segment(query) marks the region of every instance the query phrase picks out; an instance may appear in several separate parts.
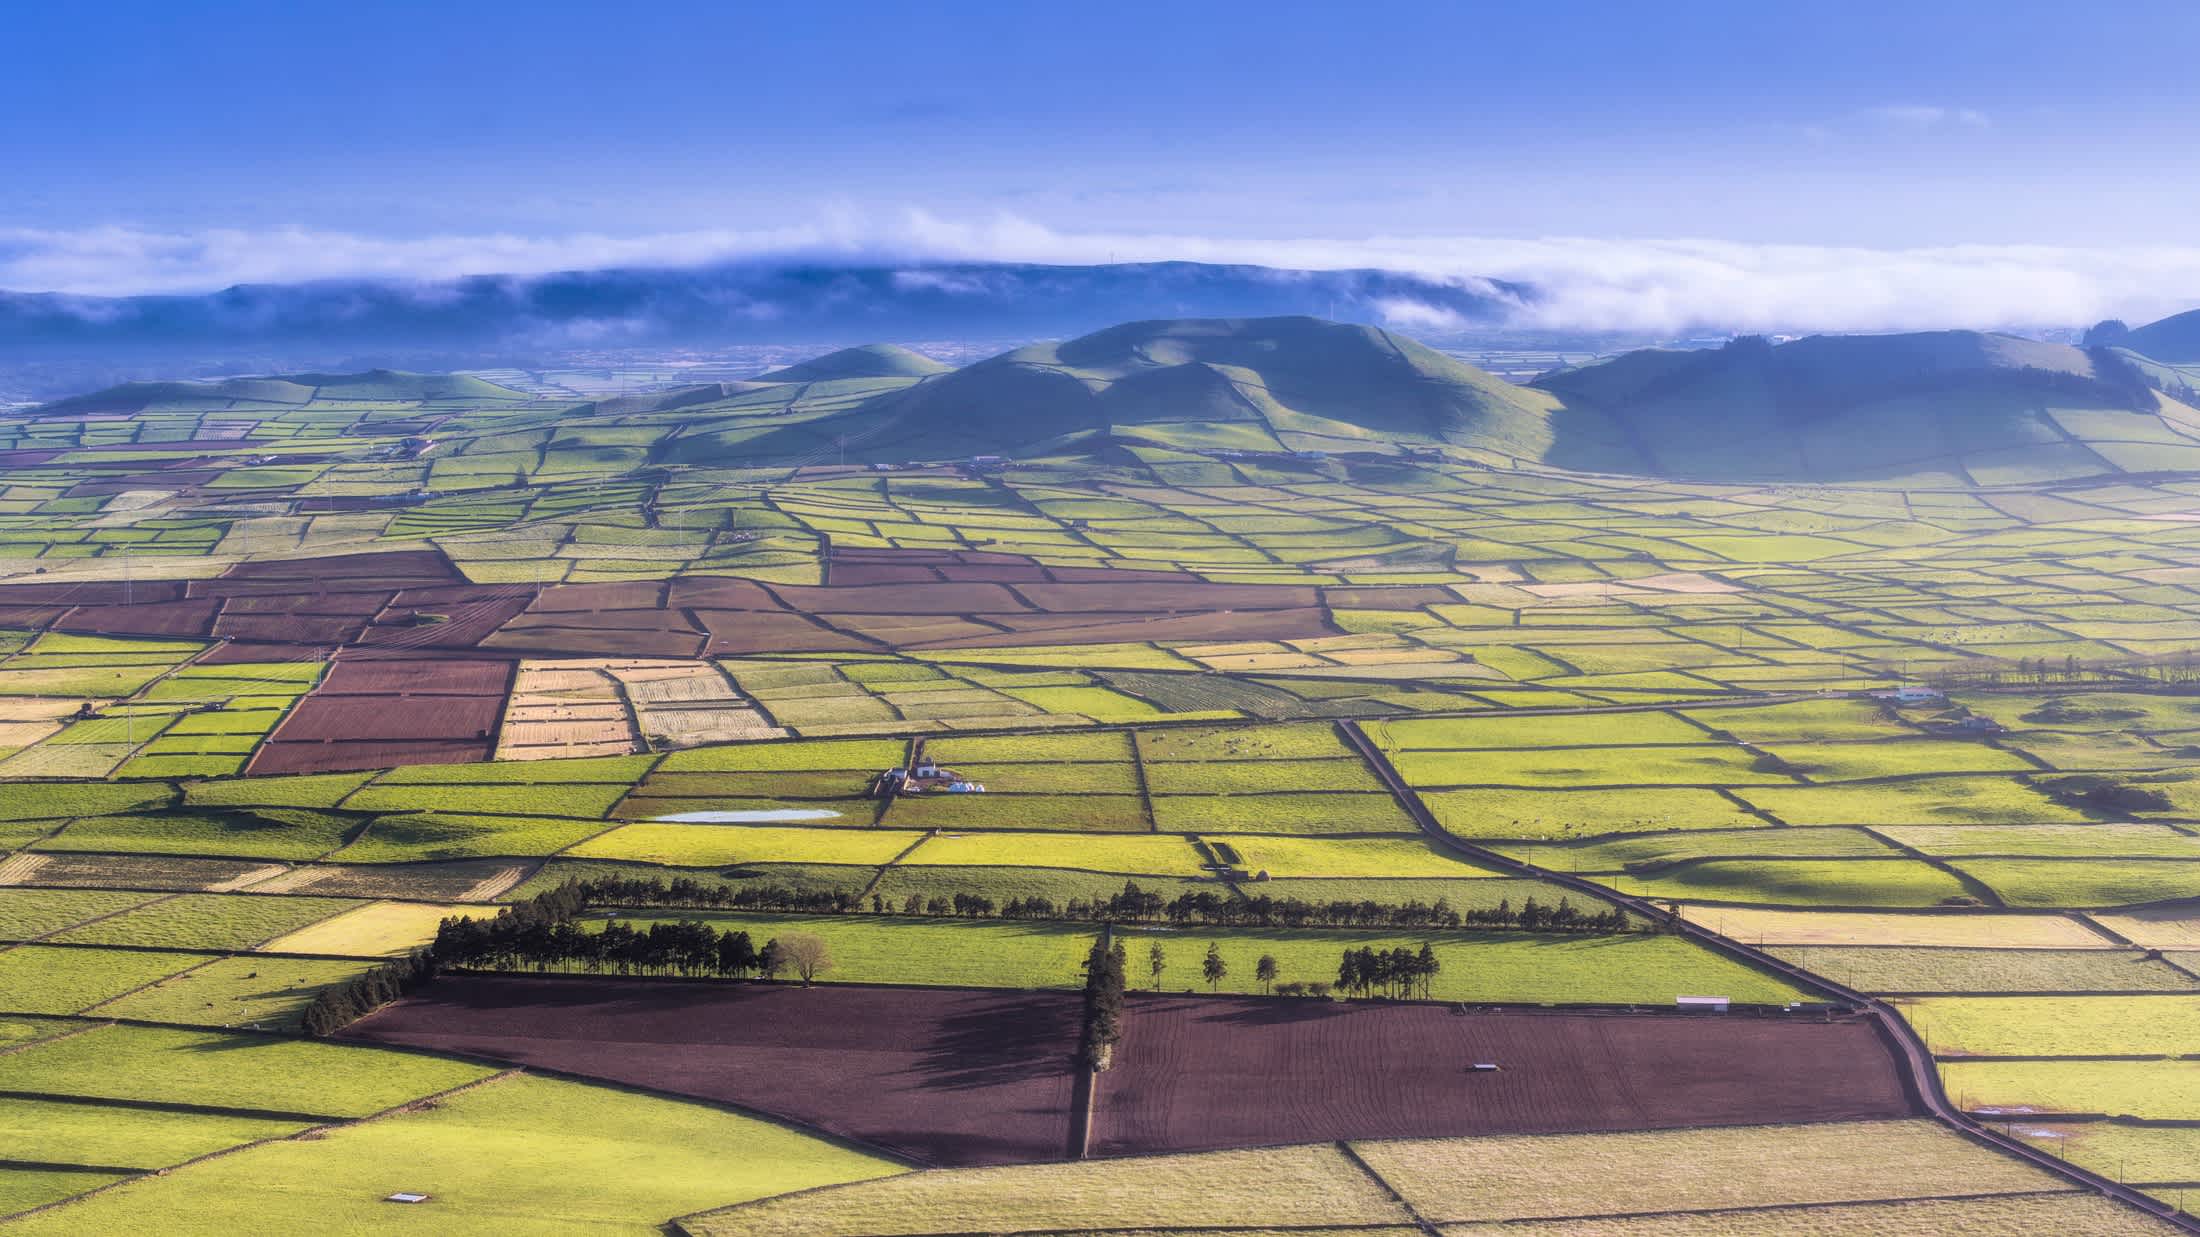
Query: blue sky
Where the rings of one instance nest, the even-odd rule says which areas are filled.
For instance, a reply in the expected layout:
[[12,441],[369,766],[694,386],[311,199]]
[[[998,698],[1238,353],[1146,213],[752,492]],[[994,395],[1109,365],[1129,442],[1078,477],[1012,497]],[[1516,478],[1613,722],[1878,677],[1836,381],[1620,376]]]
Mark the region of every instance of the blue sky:
[[2096,13],[2027,0],[1792,5],[1773,3],[1308,4],[1284,2],[910,3],[157,3],[119,0],[100,6],[24,6],[9,16],[0,63],[0,286],[124,290],[132,243],[205,246],[192,262],[144,262],[146,287],[362,269],[418,275],[475,263],[545,264],[827,243],[1030,256],[1055,243],[1064,258],[1209,253],[1317,261],[1384,238],[1678,238],[1711,243],[1913,250],[1971,245],[2118,249],[2186,244],[2200,173],[2189,158],[2200,93],[2179,49],[2200,45],[2200,6],[2185,0],[2126,0]]

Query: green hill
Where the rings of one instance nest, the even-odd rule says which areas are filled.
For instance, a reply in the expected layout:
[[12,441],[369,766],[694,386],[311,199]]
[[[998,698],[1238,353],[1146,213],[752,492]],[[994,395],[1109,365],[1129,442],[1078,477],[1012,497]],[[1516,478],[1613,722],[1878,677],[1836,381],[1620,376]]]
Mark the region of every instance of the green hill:
[[2163,415],[2170,411],[2135,369],[2113,353],[1976,332],[1948,331],[1885,336],[1821,336],[1775,345],[1754,337],[1703,352],[1639,352],[1545,377],[1532,384],[1575,407],[1599,409],[1617,421],[1654,474],[1705,478],[1844,480],[1895,479],[1988,484],[2146,469],[2150,443],[2161,467],[2192,467],[2195,442]]
[[1384,450],[1391,443],[1452,443],[1516,457],[1589,468],[1624,468],[1634,460],[1601,413],[1570,411],[1549,394],[1510,384],[1387,331],[1300,317],[1262,319],[1154,321],[1125,324],[1060,344],[1035,344],[888,397],[895,425],[878,435],[882,447],[953,441],[959,450],[991,451],[1031,446],[1074,435],[1103,432],[1120,441],[1164,447],[1225,446],[1273,450]]
[[757,381],[786,383],[858,378],[915,378],[950,372],[951,367],[907,348],[889,344],[875,344],[844,349],[760,375]]

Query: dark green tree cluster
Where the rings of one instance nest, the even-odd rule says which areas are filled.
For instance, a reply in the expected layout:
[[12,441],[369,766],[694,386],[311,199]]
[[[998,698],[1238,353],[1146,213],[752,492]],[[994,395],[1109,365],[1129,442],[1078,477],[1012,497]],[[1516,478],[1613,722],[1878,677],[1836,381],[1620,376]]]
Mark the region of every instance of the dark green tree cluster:
[[1127,984],[1127,959],[1124,947],[1111,933],[1103,933],[1094,943],[1085,965],[1086,974],[1082,1057],[1096,1069],[1108,1068],[1114,1047],[1121,1037],[1124,995]]
[[350,979],[323,989],[303,1012],[303,1030],[315,1037],[329,1036],[359,1018],[431,981],[441,968],[452,963],[444,943],[454,924],[473,923],[516,938],[522,933],[546,931],[573,918],[587,905],[584,889],[572,881],[502,909],[494,920],[482,921],[447,919],[441,923],[435,942],[404,957],[377,966]]
[[1431,983],[1442,967],[1432,948],[1425,942],[1418,952],[1402,947],[1386,950],[1367,947],[1344,950],[1338,973],[1337,989],[1351,996],[1374,995],[1392,998],[1428,997]]
[[1469,912],[1466,919],[1468,926],[1517,929],[1527,931],[1558,932],[1613,933],[1628,931],[1629,925],[1626,914],[1616,907],[1585,913],[1571,903],[1570,898],[1562,895],[1556,906],[1545,907],[1531,895],[1515,913],[1508,899],[1501,900],[1497,907]]
[[718,931],[696,921],[657,922],[644,929],[615,920],[592,932],[570,921],[524,925],[513,930],[499,930],[504,921],[446,920],[434,948],[442,965],[495,970],[531,969],[540,972],[574,967],[630,975],[745,978],[760,971],[760,954],[745,931]]
[[[1517,914],[1507,901],[1494,908],[1459,910],[1443,899],[1389,904],[1366,900],[1312,901],[1257,893],[1244,897],[1202,888],[1168,899],[1129,880],[1118,893],[1097,899],[1073,898],[1062,904],[1045,895],[1018,896],[999,903],[987,895],[965,892],[948,895],[908,894],[897,906],[876,895],[868,902],[872,912],[937,917],[1173,924],[1181,926],[1457,929],[1461,927],[1515,928],[1551,932],[1621,932],[1630,929],[1624,912],[1580,913],[1563,899],[1557,909],[1540,907],[1532,898]],[[777,885],[730,886],[706,884],[690,879],[599,878],[577,884],[586,905],[640,907],[655,906],[782,910],[815,913],[847,913],[863,910],[865,903],[857,892],[842,890],[799,890]]]
[[578,882],[583,897],[589,905],[662,906],[725,909],[757,909],[819,913],[846,913],[861,910],[860,890],[813,890],[768,883],[733,885],[700,882],[686,877],[673,879],[604,877]]
[[431,949],[425,948],[378,965],[349,979],[322,989],[304,1011],[302,1026],[308,1036],[328,1037],[360,1018],[422,986],[434,977],[439,965]]

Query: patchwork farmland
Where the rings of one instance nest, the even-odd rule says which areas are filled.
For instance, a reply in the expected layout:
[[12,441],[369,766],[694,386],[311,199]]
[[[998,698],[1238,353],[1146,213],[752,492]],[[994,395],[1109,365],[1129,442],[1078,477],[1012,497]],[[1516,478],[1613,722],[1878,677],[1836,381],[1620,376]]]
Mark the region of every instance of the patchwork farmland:
[[[26,1232],[390,1225],[389,1192],[418,1189],[452,1231],[506,1231],[564,1221],[702,1233],[1233,1229],[1717,1231],[1738,1212],[1827,1231],[2169,1231],[2200,1171],[2193,1015],[2200,993],[2200,697],[2192,695],[2200,483],[2129,454],[1962,457],[1888,475],[1762,482],[1565,471],[1479,445],[1399,443],[1276,412],[1264,423],[1161,420],[984,466],[831,453],[832,419],[930,381],[914,376],[777,383],[575,404],[480,382],[382,378],[114,394],[0,417],[0,1083],[7,1098],[0,1204]],[[1120,946],[1129,989],[1107,1070],[1089,1072],[1085,990],[1099,942]],[[545,1182],[540,1129],[574,1131]],[[449,965],[423,985],[405,961],[428,947]],[[2147,431],[2192,436],[2174,408]]]

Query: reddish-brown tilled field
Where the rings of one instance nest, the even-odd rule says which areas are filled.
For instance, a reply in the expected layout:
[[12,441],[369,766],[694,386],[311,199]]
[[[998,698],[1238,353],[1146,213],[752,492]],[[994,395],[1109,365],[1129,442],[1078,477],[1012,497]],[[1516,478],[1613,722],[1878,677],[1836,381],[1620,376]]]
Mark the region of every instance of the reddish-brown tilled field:
[[1077,995],[992,991],[666,982],[643,980],[452,976],[354,1025],[346,1034],[377,1042],[480,1055],[736,1104],[874,1144],[924,1163],[965,1165],[1061,1159],[1068,1148],[1073,1065],[1082,1005]]
[[[1898,1117],[1915,1112],[1892,1055],[1869,1023],[1744,1017],[1523,1012],[1458,1014],[1435,1004],[1345,1004],[1218,997],[1134,997],[1113,1067],[1099,1078],[1091,1145],[1094,1154],[1125,1155],[1354,1138],[1572,1132]],[[1476,1072],[1475,1063],[1496,1063],[1497,1072]]]

